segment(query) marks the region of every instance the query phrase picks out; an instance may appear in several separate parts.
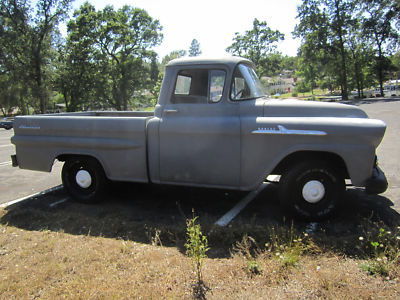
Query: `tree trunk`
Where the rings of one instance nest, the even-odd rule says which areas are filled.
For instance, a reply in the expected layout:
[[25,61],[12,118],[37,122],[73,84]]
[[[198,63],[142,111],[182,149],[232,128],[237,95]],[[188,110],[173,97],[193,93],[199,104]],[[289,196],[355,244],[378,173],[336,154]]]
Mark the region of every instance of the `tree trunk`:
[[28,110],[26,108],[25,103],[22,96],[20,95],[19,97],[18,106],[21,110],[22,111],[22,115],[24,115],[28,114]]
[[40,111],[43,115],[46,111],[47,101],[44,90],[43,85],[42,71],[41,66],[40,59],[38,55],[34,55],[35,72],[34,93],[34,94],[39,102]]
[[361,99],[365,98],[364,97],[363,88],[364,90],[364,84],[362,78],[360,83],[361,85]]
[[339,44],[341,60],[341,74],[340,78],[341,84],[341,90],[342,100],[348,100],[347,81],[346,59],[346,55],[344,45],[343,34],[342,25],[342,21],[340,13],[339,2],[341,1],[335,1],[336,12],[336,16],[338,20],[339,25],[338,26],[338,30]]
[[383,70],[383,65],[381,57],[379,57],[378,73],[378,77],[380,89],[380,93],[381,97],[384,97],[384,92],[383,83],[384,79]]
[[[361,89],[362,82],[361,84],[362,77],[361,79],[362,75],[358,63],[355,63],[354,66],[354,73],[356,81],[357,88],[358,94],[358,98],[361,99],[362,97],[362,87]],[[355,54],[353,57],[354,60],[356,60]]]
[[121,99],[123,110],[128,110],[128,103],[127,86],[128,84],[126,76],[126,72],[124,63],[125,61],[123,60],[120,67],[120,72],[121,76],[120,81],[120,88],[119,92]]
[[375,32],[375,39],[377,43],[378,49],[378,78],[380,87],[380,91],[381,97],[384,97],[383,83],[384,79],[383,68],[384,68],[383,63],[384,65],[383,57],[382,44],[379,40],[377,32]]
[[342,40],[342,37],[340,37],[340,41],[341,63],[341,88],[342,100],[348,100],[348,93],[347,80],[346,61],[345,55],[346,55],[344,47],[344,44]]
[[67,92],[64,88],[63,95],[65,106],[66,111],[69,111],[69,107],[68,100]]

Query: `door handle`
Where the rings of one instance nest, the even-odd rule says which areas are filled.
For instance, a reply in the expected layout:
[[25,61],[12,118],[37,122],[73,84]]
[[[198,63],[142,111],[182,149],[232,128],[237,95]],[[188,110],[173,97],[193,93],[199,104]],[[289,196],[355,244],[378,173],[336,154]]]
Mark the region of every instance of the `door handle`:
[[164,112],[169,113],[176,113],[179,111],[176,109],[165,109]]

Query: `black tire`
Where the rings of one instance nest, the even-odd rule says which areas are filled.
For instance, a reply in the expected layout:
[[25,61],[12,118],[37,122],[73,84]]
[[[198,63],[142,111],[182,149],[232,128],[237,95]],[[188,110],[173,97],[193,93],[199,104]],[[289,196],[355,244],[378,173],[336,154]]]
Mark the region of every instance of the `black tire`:
[[[62,170],[62,182],[64,187],[74,200],[87,204],[99,202],[104,193],[107,181],[103,168],[95,159],[88,157],[75,157],[67,160],[64,164]],[[78,172],[87,176],[91,179],[90,180],[79,184],[77,178]]]
[[301,219],[308,220],[320,220],[332,215],[336,207],[338,201],[344,197],[345,187],[344,177],[341,171],[336,169],[325,161],[307,161],[299,163],[282,175],[279,184],[279,194],[281,203],[288,212]]

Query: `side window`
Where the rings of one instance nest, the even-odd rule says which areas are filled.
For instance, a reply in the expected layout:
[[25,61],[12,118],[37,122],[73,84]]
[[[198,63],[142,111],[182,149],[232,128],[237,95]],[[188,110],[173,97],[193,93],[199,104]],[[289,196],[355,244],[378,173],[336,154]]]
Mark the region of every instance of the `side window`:
[[222,97],[226,74],[225,71],[219,70],[211,70],[210,73],[209,95],[209,101],[215,103],[220,101]]
[[242,100],[259,98],[265,96],[264,88],[259,80],[255,71],[252,67],[244,64],[239,64],[235,69],[231,89],[230,96],[232,100]]
[[244,78],[235,76],[234,78],[231,95],[231,99],[234,100],[240,99],[240,98],[244,97],[244,93],[245,89],[247,86],[245,81]]
[[234,75],[234,79],[232,83],[231,95],[231,99],[233,100],[237,100],[246,98],[249,93],[248,94],[249,89],[245,79],[238,68],[236,68]]
[[215,103],[221,100],[226,77],[225,71],[220,70],[198,69],[189,69],[185,70],[181,70],[178,74],[176,80],[174,92],[171,99],[171,103],[204,103],[202,104],[211,103]]
[[178,75],[176,85],[174,94],[177,95],[189,95],[191,83],[192,78],[188,76],[182,75]]

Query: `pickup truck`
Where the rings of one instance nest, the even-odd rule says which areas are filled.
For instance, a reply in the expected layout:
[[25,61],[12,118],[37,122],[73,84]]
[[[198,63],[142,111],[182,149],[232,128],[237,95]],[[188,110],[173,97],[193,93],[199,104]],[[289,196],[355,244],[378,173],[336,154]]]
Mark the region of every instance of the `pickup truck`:
[[13,165],[25,169],[50,172],[55,159],[64,162],[61,177],[65,188],[75,200],[88,203],[94,202],[102,196],[107,180],[207,187],[249,191],[256,190],[270,174],[279,179],[278,190],[282,205],[291,213],[306,219],[319,219],[329,216],[334,210],[338,202],[345,199],[346,180],[354,186],[363,187],[370,193],[383,193],[387,187],[386,177],[377,165],[375,152],[385,133],[386,126],[383,121],[368,118],[367,114],[357,107],[343,104],[293,100],[276,100],[266,97],[251,61],[237,57],[220,59],[185,58],[174,60],[168,64],[157,104],[153,112],[107,112],[103,111],[26,116],[15,117],[13,142],[16,147],[16,155],[12,155]]

